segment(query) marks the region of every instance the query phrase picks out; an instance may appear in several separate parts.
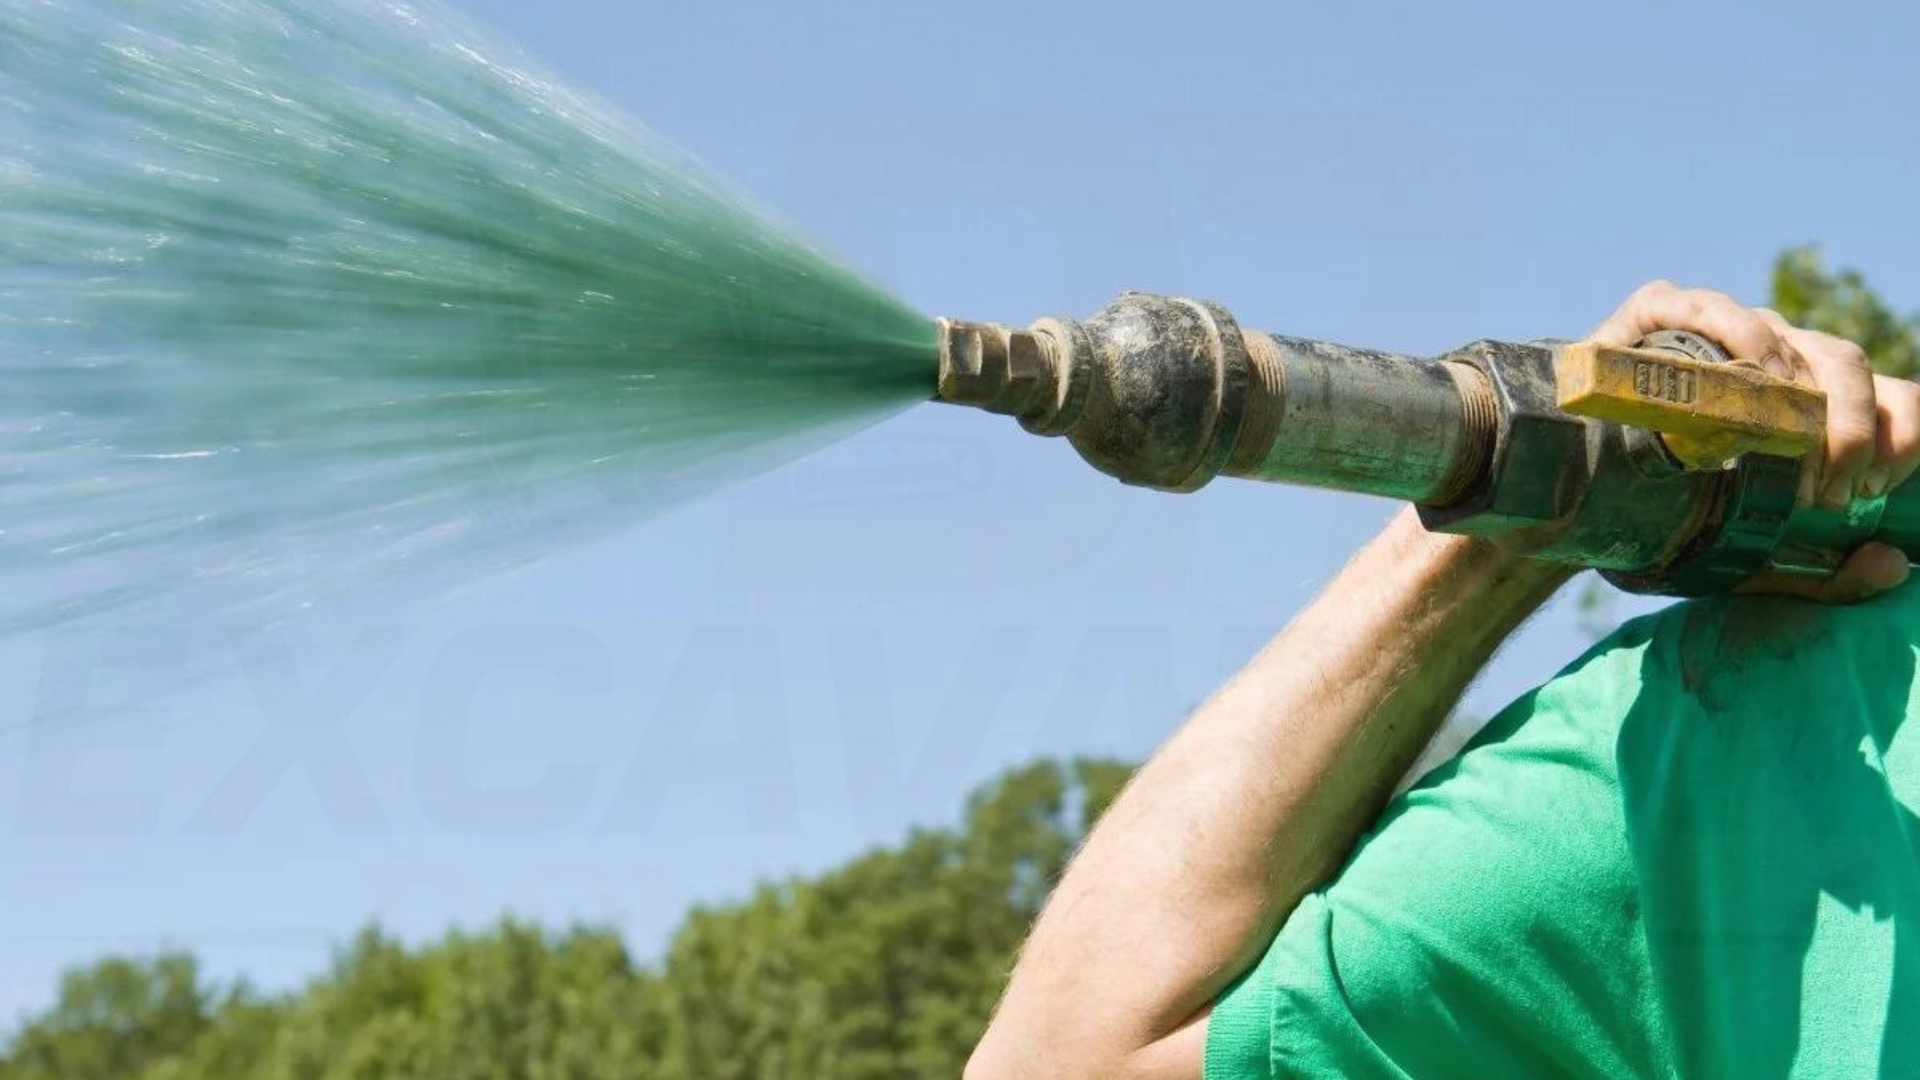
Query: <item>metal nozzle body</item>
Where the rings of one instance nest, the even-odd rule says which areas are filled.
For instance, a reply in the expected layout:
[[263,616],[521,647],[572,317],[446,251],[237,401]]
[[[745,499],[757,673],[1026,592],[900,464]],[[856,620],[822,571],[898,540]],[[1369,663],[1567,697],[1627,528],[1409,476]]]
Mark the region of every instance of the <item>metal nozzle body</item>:
[[[1868,538],[1890,543],[1920,562],[1920,479],[1842,512],[1797,507],[1798,460],[1755,451],[1729,463],[1681,461],[1659,430],[1564,410],[1560,362],[1583,354],[1567,346],[1480,341],[1433,361],[1247,331],[1211,302],[1129,293],[1084,322],[1048,318],[1025,330],[940,320],[939,399],[1015,415],[1032,432],[1064,436],[1089,463],[1127,483],[1190,492],[1222,474],[1380,495],[1414,502],[1428,529],[1487,537],[1514,536],[1531,557],[1600,570],[1622,588],[1672,596],[1724,592],[1758,572],[1826,573]],[[1727,361],[1725,352],[1695,335],[1654,335],[1641,345],[1702,363]],[[1635,393],[1666,400],[1666,382],[1649,381]],[[1636,360],[1635,373],[1677,361]]]
[[1023,331],[992,324],[940,321],[939,399],[1014,415],[1032,432],[1065,436],[1089,463],[1127,483],[1178,491],[1193,491],[1222,474],[1363,492],[1427,503],[1445,503],[1473,480],[1489,452],[1495,416],[1480,373],[1468,367],[1243,331],[1225,310],[1207,301],[1128,293],[1085,322],[1046,318]]

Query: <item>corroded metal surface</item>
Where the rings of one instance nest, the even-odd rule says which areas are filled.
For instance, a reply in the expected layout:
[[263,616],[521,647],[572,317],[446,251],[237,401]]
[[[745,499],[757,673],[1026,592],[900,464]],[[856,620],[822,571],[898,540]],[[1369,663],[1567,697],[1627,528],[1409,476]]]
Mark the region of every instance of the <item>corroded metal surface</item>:
[[1280,363],[1284,390],[1277,424],[1257,462],[1237,474],[1255,478],[1361,492],[1417,502],[1443,501],[1461,486],[1461,464],[1481,442],[1481,434],[1470,431],[1458,381],[1441,363],[1295,338],[1271,337],[1272,349]]
[[[1033,432],[1065,436],[1088,462],[1129,484],[1192,491],[1222,474],[1380,495],[1414,502],[1429,529],[1515,539],[1534,557],[1600,570],[1625,589],[1679,595],[1725,591],[1756,572],[1825,573],[1867,538],[1884,540],[1920,557],[1920,482],[1840,513],[1794,508],[1798,463],[1790,454],[1815,443],[1819,395],[1755,381],[1702,338],[1681,353],[1598,350],[1577,345],[1480,341],[1433,361],[1241,330],[1226,310],[1198,300],[1129,293],[1088,320],[1047,319],[1022,332],[991,324],[941,322],[940,398],[1015,415]],[[1561,378],[1570,370],[1576,407],[1600,403],[1598,416],[1563,409]],[[1626,419],[1607,411],[1629,397]],[[1676,343],[1653,337],[1645,345],[1672,349]]]

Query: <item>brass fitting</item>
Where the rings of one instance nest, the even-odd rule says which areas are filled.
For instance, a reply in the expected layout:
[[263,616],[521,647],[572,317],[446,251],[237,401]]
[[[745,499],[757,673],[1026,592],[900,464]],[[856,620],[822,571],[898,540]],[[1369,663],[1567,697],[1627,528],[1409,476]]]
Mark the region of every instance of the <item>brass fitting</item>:
[[1047,435],[1064,434],[1083,395],[1085,379],[1075,382],[1073,360],[1074,328],[1057,320],[1043,320],[1025,331],[998,324],[941,318],[936,320],[939,345],[937,399],[1016,417],[1031,432]]

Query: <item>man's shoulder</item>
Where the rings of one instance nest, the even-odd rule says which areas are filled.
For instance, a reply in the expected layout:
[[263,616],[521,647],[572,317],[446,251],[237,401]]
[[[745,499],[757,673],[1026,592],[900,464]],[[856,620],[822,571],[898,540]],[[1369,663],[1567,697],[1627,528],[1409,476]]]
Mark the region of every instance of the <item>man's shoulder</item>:
[[[1777,714],[1799,707],[1818,706],[1823,710],[1905,711],[1914,681],[1914,656],[1920,641],[1920,588],[1903,587],[1861,604],[1837,607],[1784,597],[1722,596],[1684,602],[1625,625],[1584,658],[1613,665],[1592,670],[1578,662],[1556,678],[1580,694],[1617,697],[1623,720],[1628,709],[1650,714],[1668,708],[1706,716]],[[1613,679],[1607,695],[1596,684]]]
[[1601,729],[1617,726],[1631,715],[1679,710],[1711,714],[1771,712],[1815,700],[1834,707],[1865,705],[1877,711],[1903,707],[1914,680],[1914,656],[1920,648],[1920,585],[1902,587],[1860,605],[1835,606],[1782,597],[1720,596],[1682,602],[1626,622],[1529,695],[1514,703],[1506,727],[1516,733],[1536,712],[1569,716]]
[[[1814,917],[1821,904],[1873,914],[1920,907],[1920,862],[1886,856],[1912,850],[1920,828],[1908,807],[1920,806],[1920,724],[1910,730],[1920,591],[1903,589],[1866,604],[1839,609],[1783,600],[1731,597],[1681,603],[1628,623],[1506,710],[1465,751],[1395,802],[1324,902],[1345,933],[1335,937],[1347,999],[1371,1031],[1404,1014],[1434,1023],[1407,986],[1434,987],[1440,970],[1456,980],[1446,1008],[1455,1017],[1466,999],[1497,1017],[1548,1016],[1542,1028],[1620,1053],[1600,1074],[1662,1074],[1673,1060],[1777,1062],[1791,1057],[1797,1020],[1775,1012],[1808,1000],[1805,1028],[1837,1039],[1848,1011],[1814,1001],[1797,981],[1805,964],[1833,971],[1839,997],[1870,981],[1884,995],[1887,957],[1844,936],[1862,917],[1830,934]],[[1723,1075],[1783,1075],[1750,1068]],[[1765,1037],[1747,1033],[1757,1016]]]
[[[1504,709],[1453,759],[1426,776],[1409,794],[1408,804],[1466,804],[1478,812],[1516,799],[1556,819],[1580,813],[1590,819],[1628,814],[1671,784],[1738,790],[1761,781],[1755,771],[1794,757],[1796,745],[1894,746],[1914,705],[1916,643],[1920,643],[1920,588],[1903,588],[1864,604],[1844,608],[1763,597],[1718,597],[1682,602],[1625,623],[1551,678]],[[1920,795],[1920,727],[1914,729],[1916,751],[1913,784]],[[1382,822],[1389,825],[1406,807],[1394,807]]]
[[1851,1062],[1855,1042],[1861,1046],[1859,1063],[1836,1074],[1872,1075],[1889,1009],[1860,1003],[1886,999],[1892,936],[1869,932],[1879,920],[1904,919],[1920,905],[1920,863],[1915,860],[1913,807],[1920,804],[1920,726],[1912,725],[1920,591],[1907,587],[1853,607],[1823,607],[1791,600],[1733,597],[1681,604],[1657,617],[1639,668],[1643,683],[1616,723],[1614,781],[1659,987],[1680,1061],[1715,1064],[1719,1075],[1782,1075],[1806,1045]]

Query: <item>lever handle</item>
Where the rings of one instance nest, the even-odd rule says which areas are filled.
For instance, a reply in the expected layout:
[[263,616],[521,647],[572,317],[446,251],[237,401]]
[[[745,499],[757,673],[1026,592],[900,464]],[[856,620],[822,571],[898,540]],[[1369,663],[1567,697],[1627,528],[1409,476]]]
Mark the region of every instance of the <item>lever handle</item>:
[[1820,447],[1825,428],[1826,396],[1819,390],[1771,375],[1747,362],[1705,362],[1669,348],[1621,348],[1584,341],[1563,346],[1555,366],[1559,405],[1565,412],[1657,431],[1668,449],[1686,468],[1715,469],[1750,451],[1795,459]]

